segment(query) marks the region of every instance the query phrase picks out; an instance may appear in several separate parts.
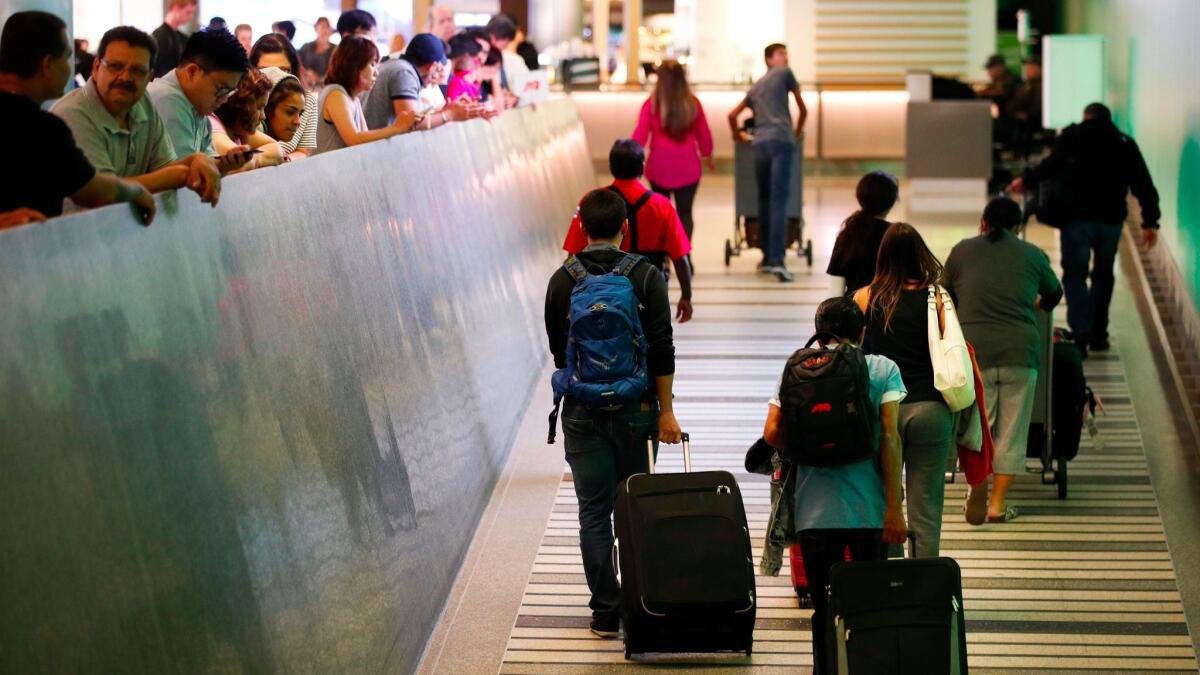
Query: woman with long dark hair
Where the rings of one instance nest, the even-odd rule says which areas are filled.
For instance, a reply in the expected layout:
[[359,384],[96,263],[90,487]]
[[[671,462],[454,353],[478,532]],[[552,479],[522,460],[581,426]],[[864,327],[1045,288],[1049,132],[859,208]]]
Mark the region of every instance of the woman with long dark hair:
[[650,97],[643,105],[632,138],[645,148],[648,154],[645,175],[654,191],[674,199],[676,208],[688,238],[692,238],[694,223],[692,209],[702,172],[701,159],[706,161],[710,170],[714,169],[712,135],[701,104],[688,83],[684,67],[676,61],[666,60],[657,69],[657,81]]
[[946,261],[946,286],[958,299],[958,313],[964,335],[974,348],[984,384],[985,403],[995,445],[993,489],[988,503],[987,518],[991,523],[1012,520],[1018,512],[1007,503],[1006,495],[1016,475],[1024,470],[1028,434],[1043,347],[1037,321],[1037,309],[1052,310],[1064,293],[1045,252],[1016,235],[1023,220],[1021,206],[1007,197],[995,197],[986,207],[981,218],[980,235],[960,242],[954,247]]
[[[864,346],[865,351],[886,356],[896,362],[909,394],[900,405],[899,428],[902,442],[909,526],[915,533],[917,554],[921,557],[934,557],[939,554],[944,495],[944,472],[954,445],[954,428],[952,415],[941,394],[935,387],[928,337],[928,288],[941,283],[944,269],[914,227],[902,222],[889,226],[880,245],[875,275],[871,283],[854,294],[854,299],[867,316],[868,324]],[[939,323],[944,319],[939,302]]]
[[851,294],[858,289],[869,285],[874,277],[878,252],[883,238],[890,225],[886,218],[898,199],[899,188],[897,179],[892,175],[882,171],[874,171],[863,176],[857,184],[856,197],[860,208],[845,220],[837,237],[827,269],[827,274],[845,278],[845,293]]

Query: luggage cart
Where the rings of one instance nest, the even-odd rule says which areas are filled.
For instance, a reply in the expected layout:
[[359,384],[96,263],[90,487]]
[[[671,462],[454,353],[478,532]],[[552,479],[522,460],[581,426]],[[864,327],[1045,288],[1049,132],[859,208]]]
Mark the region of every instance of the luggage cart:
[[[734,151],[735,169],[734,175],[735,213],[733,238],[725,241],[725,266],[729,266],[732,257],[739,256],[744,249],[760,247],[760,234],[757,184],[753,149],[749,144],[735,143]],[[792,186],[786,211],[787,218],[785,249],[795,249],[797,255],[805,259],[808,266],[812,267],[813,253],[811,240],[804,240],[803,197],[803,141],[797,141],[795,148],[796,156],[794,161]]]

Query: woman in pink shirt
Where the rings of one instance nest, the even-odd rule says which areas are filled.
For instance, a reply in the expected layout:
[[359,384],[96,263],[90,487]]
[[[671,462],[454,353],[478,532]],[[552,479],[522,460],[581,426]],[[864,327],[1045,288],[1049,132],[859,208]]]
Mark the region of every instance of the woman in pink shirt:
[[642,107],[637,125],[631,137],[648,151],[645,175],[654,191],[674,199],[677,211],[690,242],[694,225],[692,207],[701,176],[701,158],[705,159],[710,170],[714,170],[712,135],[700,102],[692,93],[683,66],[676,61],[666,60],[657,69],[657,82],[651,96]]

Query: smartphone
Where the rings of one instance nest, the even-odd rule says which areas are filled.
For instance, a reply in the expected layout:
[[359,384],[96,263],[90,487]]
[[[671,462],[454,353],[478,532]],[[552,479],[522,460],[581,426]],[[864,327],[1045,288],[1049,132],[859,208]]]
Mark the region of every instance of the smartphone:
[[[243,154],[247,154],[251,155],[256,154],[262,154],[264,150],[258,149],[251,149],[244,152]],[[212,155],[211,158],[216,161],[220,161],[223,156],[221,155]]]

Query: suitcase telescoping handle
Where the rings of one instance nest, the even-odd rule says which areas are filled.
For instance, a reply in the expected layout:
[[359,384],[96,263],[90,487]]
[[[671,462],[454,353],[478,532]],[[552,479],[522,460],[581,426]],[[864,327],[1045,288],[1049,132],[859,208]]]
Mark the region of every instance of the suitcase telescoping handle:
[[[684,462],[684,473],[690,473],[692,469],[691,463],[690,440],[689,434],[681,433],[681,440],[683,448]],[[654,441],[657,435],[652,433],[647,436],[648,470],[648,474],[655,474]]]

